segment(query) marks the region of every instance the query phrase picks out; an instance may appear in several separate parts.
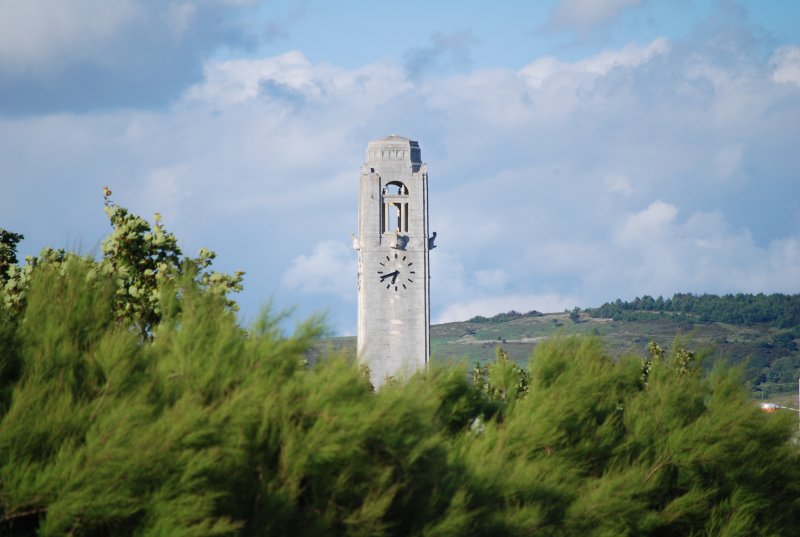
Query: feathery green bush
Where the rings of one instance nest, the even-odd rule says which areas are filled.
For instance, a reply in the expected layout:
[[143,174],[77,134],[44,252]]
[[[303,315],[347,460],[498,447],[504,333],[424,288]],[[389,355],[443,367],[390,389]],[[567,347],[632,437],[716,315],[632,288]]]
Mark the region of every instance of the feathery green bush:
[[641,382],[642,361],[635,357],[611,360],[595,338],[553,340],[538,347],[530,366],[527,395],[503,403],[467,381],[465,370],[438,367],[375,393],[350,359],[332,356],[309,370],[303,359],[322,327],[312,320],[287,337],[276,331],[267,314],[248,332],[239,326],[224,297],[208,292],[189,276],[161,291],[182,302],[181,308],[167,308],[151,339],[115,321],[113,279],[93,272],[90,261],[73,258],[63,271],[45,265],[33,275],[24,312],[10,337],[21,363],[0,422],[0,530],[9,535],[584,535],[781,535],[800,525],[800,457],[792,440],[796,416],[761,413],[748,399],[738,371],[717,367],[711,375],[685,374],[680,355],[652,361],[646,385]]
[[439,366],[375,392],[349,356],[329,356],[310,369],[305,360],[323,326],[313,318],[285,336],[268,311],[248,330],[239,325],[227,297],[197,275],[201,267],[189,265],[153,286],[159,311],[142,330],[141,317],[121,317],[119,272],[99,269],[93,259],[65,253],[58,261],[31,264],[20,304],[0,300],[0,535],[146,536],[281,535],[304,536],[693,535],[791,535],[800,525],[800,455],[797,444],[797,417],[791,413],[763,414],[747,397],[740,370],[718,365],[708,373],[696,365],[699,358],[678,345],[670,355],[654,344],[649,358],[608,356],[598,338],[553,339],[538,346],[527,371],[517,367],[499,350],[496,363],[478,370],[473,384],[463,369]]

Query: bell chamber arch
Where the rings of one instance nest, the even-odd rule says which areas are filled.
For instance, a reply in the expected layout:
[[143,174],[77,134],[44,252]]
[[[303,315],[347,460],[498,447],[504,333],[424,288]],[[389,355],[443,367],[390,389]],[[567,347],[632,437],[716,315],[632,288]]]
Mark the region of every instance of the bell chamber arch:
[[382,224],[381,229],[381,233],[397,233],[408,234],[409,228],[409,189],[403,182],[396,180],[392,180],[384,185],[381,192],[382,202],[381,206],[382,210],[381,219]]

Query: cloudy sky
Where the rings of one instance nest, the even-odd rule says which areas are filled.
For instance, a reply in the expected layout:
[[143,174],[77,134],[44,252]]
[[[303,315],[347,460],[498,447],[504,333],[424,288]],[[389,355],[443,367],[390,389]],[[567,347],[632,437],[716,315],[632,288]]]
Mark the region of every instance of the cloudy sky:
[[667,296],[677,292],[800,292],[800,2],[793,0],[714,1],[694,0],[591,0],[426,2],[202,0],[0,0],[0,227],[25,234],[22,254],[34,254],[47,245],[96,252],[109,227],[102,209],[102,186],[111,186],[116,202],[148,218],[158,211],[190,255],[204,246],[216,251],[220,270],[246,270],[246,290],[239,296],[245,322],[270,300],[279,308],[296,306],[295,319],[324,310],[335,333],[352,334],[356,317],[356,256],[349,235],[356,230],[358,177],[367,141],[394,133],[418,140],[429,169],[430,225],[439,235],[432,255],[432,319],[439,322],[510,310],[556,311],[645,294]]

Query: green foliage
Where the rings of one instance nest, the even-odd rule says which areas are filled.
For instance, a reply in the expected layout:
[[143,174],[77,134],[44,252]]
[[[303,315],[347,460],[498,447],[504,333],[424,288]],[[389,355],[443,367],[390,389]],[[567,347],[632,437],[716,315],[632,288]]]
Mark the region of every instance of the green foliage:
[[[118,320],[131,323],[146,337],[162,317],[161,289],[166,282],[173,280],[183,274],[191,274],[204,287],[216,294],[225,296],[230,292],[240,291],[244,273],[240,271],[232,275],[206,271],[215,257],[215,252],[202,248],[197,258],[181,258],[182,253],[173,234],[166,231],[161,223],[161,216],[156,212],[152,228],[145,219],[133,214],[110,200],[111,191],[105,188],[105,211],[109,218],[113,231],[102,245],[103,258],[99,267],[101,271],[113,274],[116,282],[115,310]],[[237,306],[232,300],[227,302],[228,307],[235,310]]]
[[642,375],[645,386],[654,362],[665,362],[675,369],[679,376],[695,374],[699,372],[698,365],[699,367],[698,357],[694,351],[689,351],[677,338],[674,344],[671,354],[667,358],[665,349],[651,339],[648,345],[648,357],[643,360]]
[[[0,429],[0,474],[3,521],[6,530],[38,527],[38,535],[127,534],[138,527],[152,533],[196,535],[228,534],[241,524],[213,514],[224,497],[231,455],[240,447],[242,431],[236,431],[242,403],[257,408],[264,393],[247,393],[248,369],[256,370],[269,342],[245,339],[221,297],[202,291],[194,281],[180,281],[183,304],[178,317],[167,317],[160,326],[157,341],[143,345],[135,334],[117,324],[113,307],[117,285],[111,276],[96,275],[91,261],[71,259],[62,274],[54,266],[37,270],[32,280],[25,310],[18,329],[23,374],[13,387],[11,407],[3,417]],[[315,327],[308,327],[290,345],[283,341],[281,357],[299,363],[302,351],[315,333]],[[228,445],[223,434],[234,441]]]
[[554,340],[538,345],[529,373],[515,367],[501,349],[483,377],[491,390],[468,382],[463,370],[438,368],[375,392],[350,359],[332,357],[309,369],[304,357],[322,328],[315,320],[286,337],[266,313],[250,330],[242,331],[224,299],[187,274],[162,288],[163,315],[151,338],[143,339],[117,322],[114,306],[118,287],[112,275],[97,274],[92,260],[72,256],[62,265],[39,265],[33,272],[25,310],[13,329],[22,371],[11,383],[11,402],[0,419],[0,533],[12,535],[497,535],[596,535],[779,534],[800,524],[796,500],[800,491],[800,456],[791,441],[796,425],[794,415],[763,414],[748,400],[738,371],[717,369],[709,376],[686,372],[685,354],[657,352],[645,387],[639,358],[610,359],[596,338]]
[[471,373],[473,386],[490,401],[497,401],[509,403],[517,399],[524,398],[528,393],[529,376],[527,371],[513,362],[502,348],[498,346],[496,350],[496,356],[494,364],[482,363],[475,363]]
[[522,313],[512,310],[506,313],[501,313],[488,318],[480,315],[473,317],[466,322],[469,322],[483,324],[487,323],[492,324],[501,323],[520,318],[531,317],[539,317],[543,314],[535,310],[532,310],[526,313]]
[[19,375],[19,360],[16,352],[17,348],[15,341],[15,319],[10,307],[11,300],[5,300],[8,295],[7,286],[9,279],[9,273],[16,271],[18,262],[16,250],[17,244],[24,239],[23,235],[14,233],[0,228],[0,415],[4,412],[9,402],[11,384]]
[[[202,248],[197,258],[183,257],[175,236],[164,229],[160,215],[156,212],[153,227],[146,220],[111,201],[111,191],[104,187],[105,210],[113,231],[102,243],[102,259],[92,263],[89,276],[110,275],[115,285],[114,313],[117,321],[136,330],[144,337],[148,337],[163,315],[162,290],[168,283],[173,282],[185,275],[190,275],[204,288],[214,294],[224,296],[242,289],[243,272],[239,271],[231,275],[207,270],[215,257],[215,252]],[[39,265],[56,265],[63,274],[67,264],[77,258],[77,254],[47,248],[37,257],[28,257],[22,267],[17,266],[15,247],[22,236],[0,230],[0,282],[3,286],[3,301],[9,313],[19,313],[25,305],[26,293],[35,267]],[[236,302],[228,300],[227,305],[232,311],[237,309]]]
[[718,367],[709,377],[683,374],[671,359],[654,360],[646,389],[640,385],[641,363],[637,358],[614,361],[604,355],[596,339],[582,338],[547,342],[538,347],[532,362],[529,394],[505,414],[503,423],[492,423],[468,446],[468,459],[476,475],[496,485],[499,493],[487,508],[504,521],[511,533],[536,532],[549,535],[676,535],[784,534],[798,523],[798,510],[793,497],[800,486],[796,466],[786,469],[792,476],[783,474],[783,465],[798,458],[797,448],[789,440],[797,422],[791,414],[771,416],[761,414],[745,395],[738,372]]
[[60,249],[44,248],[38,257],[27,256],[23,266],[14,265],[8,266],[7,277],[3,290],[3,303],[9,315],[16,315],[22,310],[25,304],[26,293],[36,266],[55,266],[63,274],[66,269],[68,261],[81,258],[76,254]]
[[576,307],[573,310],[569,311],[569,316],[571,321],[576,324],[580,322],[580,308]]
[[659,298],[655,299],[647,295],[629,302],[618,300],[587,311],[594,317],[612,318],[616,320],[639,320],[655,318],[666,315],[696,322],[722,322],[738,324],[768,322],[780,328],[788,328],[800,325],[800,295],[765,294],[731,294],[720,296],[708,294],[698,295],[679,293],[668,299]]
[[4,229],[0,228],[0,284],[4,284],[7,279],[9,268],[17,264],[16,249],[18,243],[25,238],[23,235],[11,232]]
[[797,337],[797,331],[800,330],[800,324],[789,331],[783,331],[777,334],[773,339],[773,343],[789,351],[798,351],[798,346],[796,341]]
[[796,387],[798,379],[800,379],[800,354],[794,354],[777,359],[773,362],[767,377],[767,381],[771,383],[786,383]]
[[6,301],[16,288],[3,287],[0,305],[0,535],[82,536],[347,535],[371,536],[636,535],[787,535],[800,525],[800,462],[794,413],[764,414],[748,399],[739,370],[718,366],[706,374],[698,365],[701,358],[676,341],[670,353],[652,341],[647,359],[632,356],[612,360],[596,337],[555,338],[538,345],[528,370],[517,367],[499,347],[493,364],[477,367],[471,384],[462,368],[433,368],[404,382],[396,381],[375,392],[361,370],[345,356],[331,356],[308,368],[306,359],[323,328],[313,318],[286,337],[268,311],[247,331],[240,327],[225,293],[234,280],[203,278],[204,262],[182,259],[174,237],[112,207],[114,230],[129,229],[106,243],[102,261],[54,250],[19,269],[25,276],[22,301]]

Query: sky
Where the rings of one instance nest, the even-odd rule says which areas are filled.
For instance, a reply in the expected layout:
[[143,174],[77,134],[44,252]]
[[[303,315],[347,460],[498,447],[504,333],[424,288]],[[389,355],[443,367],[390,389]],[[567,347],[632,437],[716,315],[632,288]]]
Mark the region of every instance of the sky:
[[390,2],[289,0],[0,0],[0,227],[26,235],[19,253],[34,256],[42,247],[64,247],[96,254],[110,227],[103,211],[102,187],[110,186],[115,202],[149,219],[158,211],[189,256],[205,246],[217,253],[216,269],[246,271],[244,291],[238,296],[243,323],[251,322],[265,306],[293,310],[292,320],[323,312],[333,334],[352,335],[356,322],[356,254],[349,239],[356,230],[358,179],[368,141],[395,133],[419,141],[428,168],[430,229],[437,232],[437,248],[431,252],[431,318],[436,323],[513,310],[555,312],[648,294],[800,292],[800,3],[795,0],[714,1],[696,0],[603,0]]

